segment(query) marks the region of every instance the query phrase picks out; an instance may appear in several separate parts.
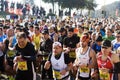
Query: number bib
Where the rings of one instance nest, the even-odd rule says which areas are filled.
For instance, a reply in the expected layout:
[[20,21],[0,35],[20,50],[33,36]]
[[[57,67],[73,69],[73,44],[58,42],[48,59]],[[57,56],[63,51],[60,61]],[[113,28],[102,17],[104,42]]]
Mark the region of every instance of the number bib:
[[103,72],[100,70],[99,69],[100,75],[100,79],[103,80],[110,80],[110,74],[107,72]]
[[87,67],[83,67],[85,68],[80,68],[80,73],[90,73],[90,69]]
[[21,61],[23,62],[18,62],[18,69],[22,71],[24,71],[28,70],[27,66],[27,62],[25,61]]
[[69,57],[72,58],[76,58],[76,56],[75,52],[69,52]]
[[8,50],[7,53],[8,58],[9,57],[13,57],[15,55],[16,51],[14,50]]
[[57,79],[61,79],[61,76],[60,71],[53,70],[53,77]]

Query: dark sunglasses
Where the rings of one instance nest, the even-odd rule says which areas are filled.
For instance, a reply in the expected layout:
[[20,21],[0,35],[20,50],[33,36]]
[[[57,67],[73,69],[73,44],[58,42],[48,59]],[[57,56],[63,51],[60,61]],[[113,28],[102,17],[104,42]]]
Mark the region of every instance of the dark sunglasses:
[[116,36],[116,38],[120,38],[120,36]]
[[108,47],[102,46],[103,49],[108,49]]

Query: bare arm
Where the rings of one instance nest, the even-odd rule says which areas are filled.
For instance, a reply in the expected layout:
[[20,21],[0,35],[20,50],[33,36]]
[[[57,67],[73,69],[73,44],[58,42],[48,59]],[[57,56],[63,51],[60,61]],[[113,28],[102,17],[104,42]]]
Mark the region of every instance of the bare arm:
[[45,65],[44,66],[44,67],[47,71],[49,69],[51,65],[50,61],[46,61]]
[[1,41],[0,43],[0,48],[3,52],[5,47],[5,46]]
[[87,66],[90,68],[97,68],[97,63],[96,54],[91,48],[90,52],[90,56],[91,60],[89,65]]

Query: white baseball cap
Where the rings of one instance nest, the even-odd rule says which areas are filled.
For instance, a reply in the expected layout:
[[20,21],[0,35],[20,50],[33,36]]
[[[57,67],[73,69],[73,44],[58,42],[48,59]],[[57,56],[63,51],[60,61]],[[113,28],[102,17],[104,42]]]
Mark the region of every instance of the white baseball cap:
[[62,47],[62,46],[60,42],[54,42],[53,45],[53,47],[58,46]]

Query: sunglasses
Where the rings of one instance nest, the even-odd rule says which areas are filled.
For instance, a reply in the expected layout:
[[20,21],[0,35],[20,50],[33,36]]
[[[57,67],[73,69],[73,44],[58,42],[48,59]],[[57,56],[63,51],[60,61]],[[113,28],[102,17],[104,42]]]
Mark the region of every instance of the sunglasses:
[[120,36],[116,36],[116,38],[120,38]]
[[102,46],[103,49],[108,49],[108,47]]

